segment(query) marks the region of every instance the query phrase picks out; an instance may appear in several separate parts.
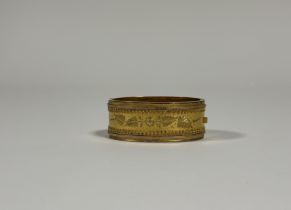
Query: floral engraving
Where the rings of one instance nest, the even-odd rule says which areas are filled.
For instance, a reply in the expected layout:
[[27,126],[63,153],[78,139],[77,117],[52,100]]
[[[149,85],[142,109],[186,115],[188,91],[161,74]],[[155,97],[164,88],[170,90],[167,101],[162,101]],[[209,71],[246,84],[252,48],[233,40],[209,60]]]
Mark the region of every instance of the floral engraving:
[[131,117],[133,118],[129,118],[126,123],[128,126],[133,127],[137,127],[138,125],[138,121],[137,117]]
[[145,124],[150,127],[154,126],[156,122],[153,118],[154,117],[147,117],[145,120]]
[[171,125],[172,124],[176,121],[176,118],[171,116],[163,116],[165,117],[161,117],[161,120],[162,126],[166,127]]
[[187,128],[191,128],[192,126],[191,120],[190,119],[183,116],[184,117],[179,117],[178,120],[177,125],[178,127]]
[[150,127],[160,127],[158,128],[173,126],[180,128],[190,129],[194,127],[197,122],[198,124],[201,119],[201,117],[195,118],[194,119],[190,117],[184,116],[160,116],[154,117],[150,116],[146,117],[138,116],[132,116],[128,118],[124,115],[119,114],[115,114],[111,120],[116,122],[119,125],[125,125],[131,127],[141,127],[145,126]]
[[113,118],[109,119],[115,121],[120,125],[123,125],[125,122],[125,116],[123,115],[114,115]]

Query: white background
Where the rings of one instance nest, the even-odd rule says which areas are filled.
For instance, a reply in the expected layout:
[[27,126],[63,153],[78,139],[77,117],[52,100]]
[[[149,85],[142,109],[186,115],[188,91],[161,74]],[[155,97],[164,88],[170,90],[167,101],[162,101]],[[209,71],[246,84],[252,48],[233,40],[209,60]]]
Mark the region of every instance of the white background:
[[[7,210],[97,210],[137,210],[207,209],[235,210],[291,210],[290,126],[291,52],[291,2],[282,0],[224,1],[201,0],[189,1],[132,1],[70,0],[34,1],[0,0],[0,209]],[[206,139],[194,142],[166,144],[118,142],[107,138],[106,129],[108,123],[106,103],[109,98],[130,95],[168,95],[201,97],[206,100],[208,121]]]

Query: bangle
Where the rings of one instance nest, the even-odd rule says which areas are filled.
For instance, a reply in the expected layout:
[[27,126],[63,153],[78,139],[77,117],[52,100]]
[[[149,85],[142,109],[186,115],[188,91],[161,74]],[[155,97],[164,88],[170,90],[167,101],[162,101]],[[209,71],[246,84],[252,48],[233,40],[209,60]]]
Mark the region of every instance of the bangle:
[[207,118],[204,116],[205,108],[205,102],[203,99],[187,97],[154,96],[153,96],[146,96],[142,97],[126,97],[110,99],[108,103],[109,117],[109,124],[108,129],[109,137],[113,139],[128,141],[155,142],[175,142],[196,140],[204,138],[205,128],[203,124],[207,122]]

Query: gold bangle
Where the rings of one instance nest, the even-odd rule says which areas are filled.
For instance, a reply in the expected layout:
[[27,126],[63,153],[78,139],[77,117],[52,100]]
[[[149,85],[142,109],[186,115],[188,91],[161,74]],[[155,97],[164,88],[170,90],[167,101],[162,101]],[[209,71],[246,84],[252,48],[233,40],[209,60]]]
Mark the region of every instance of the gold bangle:
[[205,102],[203,99],[187,97],[154,96],[153,96],[147,96],[143,97],[126,97],[110,99],[108,103],[109,117],[109,124],[108,129],[109,137],[113,139],[128,141],[157,142],[175,142],[196,140],[204,138],[205,128],[203,124],[207,122],[207,118],[204,116],[205,108]]

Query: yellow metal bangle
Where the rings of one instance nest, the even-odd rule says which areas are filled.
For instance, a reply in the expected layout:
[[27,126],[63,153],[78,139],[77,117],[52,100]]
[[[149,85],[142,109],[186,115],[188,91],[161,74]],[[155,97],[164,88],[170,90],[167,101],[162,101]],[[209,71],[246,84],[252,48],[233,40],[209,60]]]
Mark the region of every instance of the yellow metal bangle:
[[196,140],[204,138],[205,128],[203,124],[207,122],[207,118],[204,116],[205,110],[205,102],[203,99],[187,97],[157,96],[146,96],[142,97],[126,97],[110,99],[108,103],[109,117],[109,124],[108,129],[109,137],[113,139],[128,141],[155,142],[175,142]]

